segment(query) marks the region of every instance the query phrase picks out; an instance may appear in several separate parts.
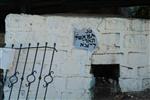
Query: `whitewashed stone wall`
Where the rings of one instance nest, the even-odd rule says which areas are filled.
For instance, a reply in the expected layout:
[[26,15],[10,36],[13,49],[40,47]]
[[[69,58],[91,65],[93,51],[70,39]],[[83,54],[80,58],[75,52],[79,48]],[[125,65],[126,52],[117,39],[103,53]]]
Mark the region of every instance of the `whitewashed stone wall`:
[[[93,54],[92,63],[97,64],[120,64],[120,83],[122,91],[140,91],[148,87],[149,87],[149,67],[150,67],[148,58],[149,50],[148,52],[149,44],[149,33],[150,28],[149,21],[147,20],[131,19],[111,18],[105,18],[104,25],[104,27],[100,27],[100,36],[99,49]],[[125,67],[133,68],[129,69]]]
[[[123,92],[130,91],[140,91],[146,88],[150,88],[150,60],[150,46],[149,42],[150,36],[150,21],[148,20],[131,19],[119,18],[105,18],[93,16],[94,17],[66,16],[51,16],[43,17],[45,16],[27,15],[21,15],[11,14],[6,17],[6,30],[5,41],[8,47],[13,43],[18,47],[21,42],[24,46],[29,44],[30,42],[32,46],[36,46],[37,41],[43,46],[47,41],[49,46],[53,46],[53,42],[57,43],[56,47],[58,51],[55,55],[53,64],[52,69],[54,72],[54,80],[52,84],[50,84],[48,91],[47,100],[51,99],[54,100],[91,100],[91,95],[90,89],[94,81],[93,77],[90,73],[91,64],[120,64],[120,77],[119,81],[121,88]],[[74,28],[75,29],[91,28],[96,34],[98,41],[98,48],[94,52],[78,49],[73,46]],[[30,63],[26,66],[28,71],[24,74],[27,75],[31,70],[33,61],[34,51],[31,50],[29,54],[30,54]],[[22,51],[19,66],[18,70],[21,70],[23,68],[25,56],[24,56],[26,51]],[[30,100],[34,100],[37,80],[31,88],[30,95]],[[47,71],[49,62],[49,57],[46,56],[45,66],[42,75],[44,76]],[[41,50],[36,65],[36,70],[40,70],[39,68],[41,64],[41,54],[44,50]],[[22,87],[21,100],[25,99],[26,93],[26,88],[24,84]],[[45,88],[40,88],[38,99],[42,100]],[[13,63],[17,59],[15,57],[13,62],[9,65],[10,73],[13,73],[14,66]],[[9,89],[5,87],[5,95],[7,99],[9,93]],[[14,92],[12,96],[15,99],[17,95],[17,92]],[[14,89],[18,89],[18,83],[14,85]],[[51,54],[51,49],[47,51]],[[14,54],[16,56],[17,50]],[[133,69],[125,68],[129,67]],[[42,81],[41,86],[42,87],[43,83]],[[26,83],[26,80],[23,82]]]

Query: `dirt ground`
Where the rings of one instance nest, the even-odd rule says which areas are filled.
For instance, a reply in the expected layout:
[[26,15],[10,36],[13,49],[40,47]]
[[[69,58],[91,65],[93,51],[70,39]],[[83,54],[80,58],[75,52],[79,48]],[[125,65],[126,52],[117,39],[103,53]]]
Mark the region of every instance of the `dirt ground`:
[[95,94],[95,96],[93,100],[150,100],[150,89],[149,89],[139,92],[121,93],[113,94],[109,95],[111,94],[107,94],[101,95]]

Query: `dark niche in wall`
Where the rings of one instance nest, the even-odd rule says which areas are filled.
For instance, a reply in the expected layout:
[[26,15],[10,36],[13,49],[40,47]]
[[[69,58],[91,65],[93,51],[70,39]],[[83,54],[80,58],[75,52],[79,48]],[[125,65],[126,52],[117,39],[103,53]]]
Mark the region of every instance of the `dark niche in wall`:
[[119,81],[120,71],[119,64],[99,64],[97,65],[91,65],[91,72],[94,76],[95,78],[95,85],[93,90],[94,94],[94,100],[104,99],[106,97],[111,96],[116,93],[119,93],[121,90],[119,85]]

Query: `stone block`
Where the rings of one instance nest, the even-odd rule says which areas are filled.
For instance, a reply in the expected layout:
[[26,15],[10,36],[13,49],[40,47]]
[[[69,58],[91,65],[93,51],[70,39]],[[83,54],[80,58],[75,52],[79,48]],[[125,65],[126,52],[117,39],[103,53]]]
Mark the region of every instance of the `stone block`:
[[142,84],[141,79],[133,78],[121,78],[120,77],[119,82],[121,89],[122,92],[126,92],[137,91],[141,91],[142,89]]
[[120,65],[120,78],[137,78],[138,77],[137,72],[137,67],[126,65]]
[[148,63],[148,59],[145,58],[149,57],[145,54],[147,53],[137,52],[130,52],[132,53],[128,53],[127,62],[130,66],[135,66],[136,67],[141,66],[146,67],[147,63]]
[[128,20],[127,19],[115,18],[106,18],[105,20],[106,24],[105,28],[107,29],[105,30],[117,30],[115,31],[120,30],[118,31],[123,30],[127,30],[128,26],[129,28],[128,24]]
[[129,48],[139,50],[144,50],[148,47],[147,46],[148,39],[146,34],[128,34],[124,35],[124,48]]
[[91,100],[91,97],[89,92],[77,90],[78,91],[70,91],[62,92],[61,95],[61,99],[64,100]]
[[149,21],[148,20],[144,20],[134,19],[135,20],[130,20],[129,23],[129,27],[130,25],[129,30],[134,31],[141,32],[150,30],[149,29]]
[[92,84],[93,80],[94,81],[92,77],[69,77],[71,78],[67,78],[67,89],[70,90],[89,90],[91,88]]
[[150,88],[150,78],[144,78],[142,81],[142,88],[145,89]]
[[[85,86],[84,82],[84,78],[80,77],[69,77],[71,78],[67,78],[67,89],[74,90],[83,90],[84,88],[84,84]],[[87,82],[87,84],[88,84],[88,83]]]
[[121,54],[117,53],[105,53],[107,54],[103,53],[105,54],[101,53],[103,54],[93,55],[92,62],[92,64],[116,64],[120,63]]

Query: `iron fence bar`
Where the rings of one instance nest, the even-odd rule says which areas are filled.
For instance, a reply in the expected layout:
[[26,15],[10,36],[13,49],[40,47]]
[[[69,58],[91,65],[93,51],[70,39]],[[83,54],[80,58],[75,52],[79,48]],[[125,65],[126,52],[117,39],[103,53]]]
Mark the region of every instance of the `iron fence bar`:
[[51,73],[52,63],[54,58],[55,48],[56,47],[56,43],[54,43],[54,48],[52,54],[52,58],[51,59],[49,71],[49,76]]
[[37,100],[37,97],[39,89],[40,84],[42,77],[41,77],[44,65],[45,58],[47,46],[48,43],[46,41],[45,46],[45,48],[43,56],[42,64],[39,77],[38,80],[38,84],[35,97],[35,100]]
[[[38,73],[34,70],[35,66],[36,60],[39,47],[39,43],[37,43],[36,52],[35,53],[34,60],[32,68],[31,74],[28,75],[26,79],[27,79],[28,84],[25,85],[28,87],[26,98],[26,100],[28,100],[29,93],[31,85],[36,79],[35,75],[33,74]],[[30,80],[31,79],[33,80]]]
[[45,85],[42,86],[45,88],[46,88],[45,91],[44,96],[44,100],[46,99],[47,92],[49,84],[53,82],[53,78],[51,74],[55,73],[52,71],[51,72],[52,64],[53,60],[55,51],[56,43],[54,43],[54,48],[52,54],[51,60],[50,63],[49,72],[48,73],[44,78]]
[[[10,70],[6,69],[5,75],[2,81],[3,83],[3,90],[5,85],[7,79],[8,71]],[[3,95],[2,100],[4,100],[4,91],[3,91]]]
[[[22,47],[22,44],[20,44],[20,47],[17,60],[14,74],[9,78],[10,83],[11,84],[7,86],[11,88],[9,96],[8,100],[9,99],[10,100],[13,88],[14,84],[15,84],[19,81],[18,80],[17,74],[19,74],[19,72],[17,72],[18,65],[21,51]],[[13,49],[14,45],[12,45],[12,47]]]
[[[55,51],[57,52],[56,47],[56,43],[54,43],[53,47],[47,47],[48,43],[46,41],[45,46],[39,46],[39,44],[38,42],[36,47],[31,47],[31,43],[28,44],[28,47],[22,47],[22,45],[21,43],[19,48],[14,48],[14,43],[11,48],[14,49],[18,49],[17,59],[15,64],[14,73],[10,76],[8,80],[10,84],[7,86],[10,88],[10,92],[8,98],[8,100],[11,100],[12,95],[14,86],[18,81],[19,79],[18,74],[19,74],[21,73],[17,71],[19,66],[18,66],[19,64],[21,52],[23,49],[27,49],[27,51],[25,57],[25,61],[23,67],[23,69],[19,83],[19,90],[17,96],[17,100],[21,99],[20,98],[21,91],[25,76],[26,68],[27,62],[28,64],[28,59],[29,53],[31,49],[32,48],[36,48],[35,54],[33,59],[33,61],[34,59],[32,68],[31,73],[26,76],[27,84],[24,85],[27,87],[27,91],[26,91],[27,93],[25,98],[27,99],[25,100],[28,100],[31,88],[32,82],[33,84],[36,80],[36,78],[38,78],[38,83],[36,89],[36,91],[35,100],[37,100],[38,95],[39,93],[38,94],[40,87],[41,81],[42,79],[44,80],[44,84],[43,86],[45,89],[44,94],[44,98],[43,100],[47,99],[46,98],[49,84],[53,82],[53,78],[52,74],[55,74],[53,73],[55,72],[51,71],[52,67],[52,65],[54,57]],[[49,69],[47,75],[46,75],[42,78],[42,75],[44,67],[45,59],[45,58],[47,51],[48,48],[52,49],[52,52],[50,62]],[[35,70],[35,66],[37,58],[39,48],[44,48],[44,50],[40,69],[40,73],[38,77],[35,76],[35,74],[38,72]],[[4,84],[7,80],[7,75],[8,71],[7,69],[5,76],[3,80]],[[4,48],[8,48],[10,47],[6,47]]]
[[23,81],[24,81],[24,76],[27,62],[28,58],[29,51],[30,49],[30,45],[32,44],[29,43],[27,52],[24,65],[23,71],[22,75],[20,79],[21,79],[19,90],[17,100],[19,100],[20,94],[21,89]]
[[5,83],[7,79],[8,71],[10,70],[6,69],[6,71],[3,82],[5,86]]
[[[19,48],[15,48],[9,47],[5,47],[3,48],[12,49],[21,49]],[[57,51],[56,48],[47,46],[47,48],[54,49],[56,51]],[[39,46],[38,48],[45,48],[45,46]],[[35,48],[36,50],[37,47],[30,47],[30,49],[34,49]],[[22,47],[22,49],[28,49],[28,47]]]

